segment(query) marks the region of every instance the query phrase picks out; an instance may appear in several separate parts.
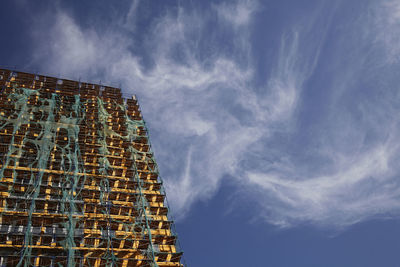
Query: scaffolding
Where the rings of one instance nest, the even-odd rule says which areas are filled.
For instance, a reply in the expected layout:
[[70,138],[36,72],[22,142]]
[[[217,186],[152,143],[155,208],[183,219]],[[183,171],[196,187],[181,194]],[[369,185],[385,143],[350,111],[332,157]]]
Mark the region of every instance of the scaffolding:
[[16,266],[20,267],[35,266],[150,266],[184,266],[181,262],[182,253],[177,244],[177,236],[173,230],[173,222],[168,219],[168,205],[148,138],[148,132],[135,97],[123,99],[120,88],[116,88],[26,73],[0,69],[0,266]]

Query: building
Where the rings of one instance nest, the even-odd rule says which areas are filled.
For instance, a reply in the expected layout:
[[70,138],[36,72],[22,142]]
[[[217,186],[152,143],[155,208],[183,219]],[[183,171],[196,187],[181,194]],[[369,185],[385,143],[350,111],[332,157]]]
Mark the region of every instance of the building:
[[168,208],[165,202],[165,195],[148,138],[147,131],[136,98],[124,99],[120,89],[93,84],[0,69],[0,266],[183,266],[176,236],[172,230],[173,224],[168,218]]

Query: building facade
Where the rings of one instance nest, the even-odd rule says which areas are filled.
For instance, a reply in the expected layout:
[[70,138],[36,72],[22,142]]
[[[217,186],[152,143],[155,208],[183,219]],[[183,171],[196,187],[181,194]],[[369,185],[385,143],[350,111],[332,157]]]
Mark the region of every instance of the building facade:
[[124,99],[119,88],[105,86],[0,69],[0,266],[183,266],[181,259],[182,254],[177,245],[177,237],[172,230],[173,222],[168,219],[168,208],[165,202],[165,195],[148,138],[147,132],[136,98]]

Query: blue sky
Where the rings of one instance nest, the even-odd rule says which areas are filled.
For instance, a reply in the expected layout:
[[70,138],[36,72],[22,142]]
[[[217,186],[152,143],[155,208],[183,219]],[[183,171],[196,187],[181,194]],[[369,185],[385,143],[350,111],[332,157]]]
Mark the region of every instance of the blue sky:
[[2,66],[72,79],[121,86],[126,95],[137,94],[151,135],[151,139],[167,192],[188,266],[350,266],[399,266],[400,157],[400,77],[400,1],[319,1],[307,0],[255,1],[175,1],[171,0],[111,1],[17,1],[2,1],[0,20],[3,26],[0,56]]

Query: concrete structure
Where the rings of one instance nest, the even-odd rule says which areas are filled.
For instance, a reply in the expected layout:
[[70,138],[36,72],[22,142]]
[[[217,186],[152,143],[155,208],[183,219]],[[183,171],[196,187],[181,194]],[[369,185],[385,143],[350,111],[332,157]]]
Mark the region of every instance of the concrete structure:
[[168,218],[168,209],[165,203],[165,196],[139,107],[135,98],[123,99],[120,89],[93,84],[0,69],[0,266],[183,266],[181,259],[182,253],[177,250],[176,236],[171,229],[172,223]]

